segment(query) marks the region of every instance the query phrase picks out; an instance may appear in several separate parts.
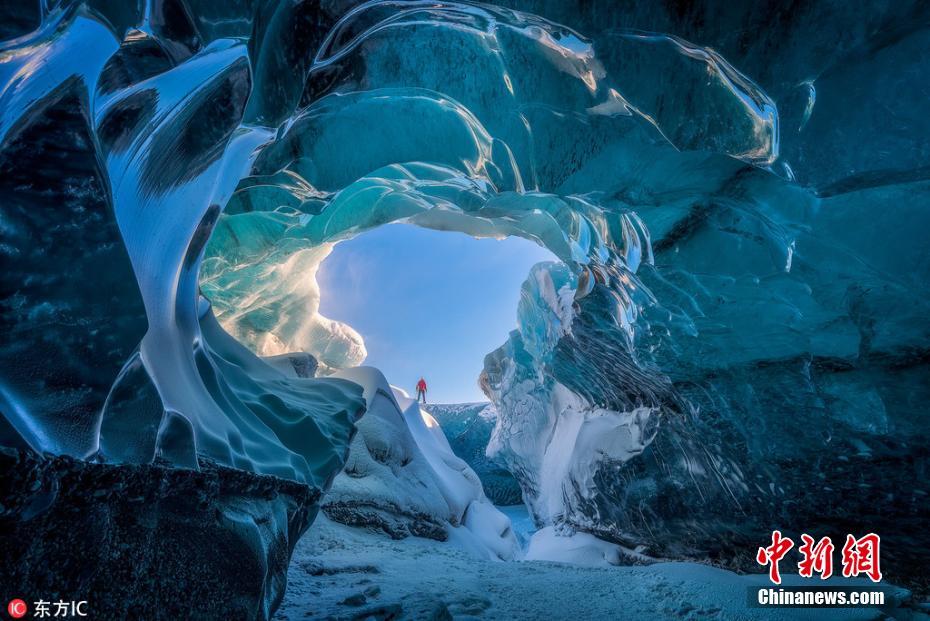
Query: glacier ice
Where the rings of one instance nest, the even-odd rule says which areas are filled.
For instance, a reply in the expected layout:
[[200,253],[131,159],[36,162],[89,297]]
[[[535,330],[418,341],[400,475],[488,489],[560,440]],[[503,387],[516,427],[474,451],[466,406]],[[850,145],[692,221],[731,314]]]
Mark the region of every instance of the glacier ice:
[[487,456],[487,447],[497,419],[497,413],[493,405],[485,402],[481,403],[449,404],[427,404],[421,407],[437,420],[455,455],[461,457],[475,472],[481,481],[484,492],[495,505],[505,507],[523,504],[521,488],[512,474],[504,465]]
[[396,540],[412,535],[443,541],[450,540],[481,557],[506,560],[514,559],[518,547],[509,519],[494,507],[485,495],[481,482],[473,470],[453,452],[441,428],[435,419],[401,389],[392,387],[378,370],[367,366],[337,371],[333,376],[353,381],[363,387],[367,405],[366,414],[357,422],[358,432],[353,440],[345,468],[335,479],[322,505],[322,511],[333,521],[383,531]]
[[287,479],[324,490],[343,468],[356,421],[366,406],[362,385],[339,376],[365,358],[364,340],[350,327],[320,315],[315,272],[333,245],[385,223],[398,222],[486,237],[519,236],[547,247],[560,262],[536,265],[522,288],[517,330],[486,359],[480,383],[499,412],[488,451],[512,471],[539,526],[572,529],[657,555],[698,557],[745,567],[741,552],[771,529],[881,531],[904,581],[921,565],[926,507],[928,353],[927,118],[924,114],[928,11],[925,2],[877,3],[857,10],[829,1],[780,6],[774,14],[718,0],[689,3],[564,3],[512,0],[500,6],[463,2],[212,3],[206,0],[151,0],[136,5],[102,0],[11,7],[0,31],[0,283],[0,442],[7,447],[116,464],[224,467]]
[[[12,204],[5,210],[6,258],[12,278],[6,284],[11,341],[4,344],[4,414],[14,442],[40,451],[142,464],[158,458],[186,466],[197,466],[197,454],[218,463],[322,486],[341,465],[351,430],[351,418],[364,406],[358,387],[336,380],[297,380],[285,386],[277,373],[212,325],[212,312],[198,290],[199,260],[220,211],[270,130],[239,127],[252,80],[244,44],[225,38],[187,48],[167,45],[181,23],[161,23],[158,14],[139,15],[140,27],[118,32],[97,12],[76,4],[51,11],[37,31],[12,41],[4,58],[3,164]],[[51,278],[39,278],[42,262],[29,257],[47,249],[29,249],[36,241],[31,232],[54,220],[38,209],[43,200],[52,205],[66,200],[62,213],[74,222],[59,232],[70,240],[47,239],[46,248],[73,254],[86,247],[94,252],[72,258],[65,253]],[[72,157],[62,168],[74,177],[58,178],[58,168],[39,161],[44,151],[53,160]],[[56,125],[61,135],[34,136],[42,127]],[[86,62],[75,65],[70,57],[78,48]],[[80,298],[96,294],[97,300],[83,305]],[[112,366],[126,363],[118,379]],[[41,148],[23,158],[32,143]],[[30,174],[45,170],[49,180]]]

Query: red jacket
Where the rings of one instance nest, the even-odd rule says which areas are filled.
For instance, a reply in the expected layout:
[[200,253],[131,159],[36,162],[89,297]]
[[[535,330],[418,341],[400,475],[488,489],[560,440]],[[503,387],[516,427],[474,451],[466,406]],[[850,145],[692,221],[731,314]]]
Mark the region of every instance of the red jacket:
[[420,391],[425,392],[427,391],[427,387],[426,382],[422,379],[420,379],[416,386],[417,391],[420,392]]

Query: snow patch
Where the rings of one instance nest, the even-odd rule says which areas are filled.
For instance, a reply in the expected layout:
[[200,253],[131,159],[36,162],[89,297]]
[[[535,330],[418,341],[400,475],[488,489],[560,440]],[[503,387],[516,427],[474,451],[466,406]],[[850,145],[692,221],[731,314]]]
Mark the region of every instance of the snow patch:
[[524,487],[525,497],[536,521],[545,525],[557,524],[568,513],[571,506],[591,497],[595,489],[593,477],[604,462],[622,463],[642,453],[654,437],[656,428],[652,421],[656,408],[640,407],[627,412],[619,412],[595,406],[560,383],[554,381],[548,390],[537,382],[526,380],[510,386],[507,409],[512,413],[506,420],[499,417],[487,449],[487,456],[505,462]]
[[524,560],[531,561],[549,561],[575,564],[594,567],[603,566],[617,566],[623,563],[626,551],[620,546],[602,540],[587,533],[579,532],[568,535],[559,534],[556,528],[550,526],[539,530],[531,538]]
[[359,432],[353,441],[345,470],[337,476],[331,492],[324,501],[323,510],[331,518],[347,524],[381,530],[395,538],[415,535],[450,541],[482,558],[510,560],[518,554],[519,547],[508,518],[488,501],[478,477],[468,464],[454,454],[438,422],[403,391],[390,386],[378,369],[360,367],[337,372],[334,376],[360,384],[369,409],[357,424]]

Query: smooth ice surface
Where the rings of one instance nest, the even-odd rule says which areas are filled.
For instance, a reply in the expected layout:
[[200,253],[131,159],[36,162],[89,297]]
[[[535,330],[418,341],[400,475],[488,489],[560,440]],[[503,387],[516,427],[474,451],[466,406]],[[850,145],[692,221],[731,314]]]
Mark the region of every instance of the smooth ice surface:
[[[80,286],[98,293],[103,303],[76,307],[83,298],[57,301],[52,280],[24,290],[16,310],[16,282],[4,286],[14,304],[7,316],[3,385],[4,436],[38,451],[143,463],[159,458],[183,467],[197,467],[198,455],[223,464],[322,486],[342,464],[353,417],[363,408],[358,387],[348,383],[302,379],[289,382],[216,327],[198,287],[200,257],[219,214],[261,145],[273,134],[268,128],[239,126],[252,80],[246,47],[235,39],[186,39],[184,17],[156,10],[135,16],[112,13],[113,23],[81,5],[68,3],[45,11],[40,28],[3,44],[0,134],[5,178],[15,181],[28,161],[15,157],[32,130],[46,125],[77,134],[72,156],[82,161],[68,168],[85,176],[66,185],[55,185],[56,159],[68,155],[67,145],[46,147],[52,158],[22,183],[43,197],[72,197],[62,208],[65,215],[89,211],[91,217],[75,218],[73,240],[92,252],[55,268],[85,279]],[[14,189],[12,208],[4,210],[4,246],[12,275],[41,271],[27,268],[31,256],[16,249],[35,245],[36,201]],[[106,329],[80,318],[138,311],[142,304],[145,320],[135,320],[136,343],[120,321]],[[120,355],[120,347],[126,356],[123,371],[107,380],[95,376],[95,357]],[[59,335],[65,355],[56,358],[43,342],[41,323],[69,326]],[[94,254],[95,243],[124,246],[126,254],[114,253],[109,266]],[[94,287],[98,274],[123,274],[130,265],[138,288],[129,279],[110,285],[105,277]],[[84,402],[56,402],[71,391]],[[119,236],[101,234],[115,221]],[[112,391],[101,390],[101,381],[114,384]],[[99,242],[82,239],[98,233]],[[108,339],[114,342],[98,356]]]

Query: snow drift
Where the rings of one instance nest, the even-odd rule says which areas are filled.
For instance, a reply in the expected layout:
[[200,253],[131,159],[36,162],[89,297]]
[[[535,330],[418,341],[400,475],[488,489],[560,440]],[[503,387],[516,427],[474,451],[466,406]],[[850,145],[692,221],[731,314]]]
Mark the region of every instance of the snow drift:
[[522,504],[522,491],[515,478],[502,464],[487,456],[487,449],[497,418],[497,412],[493,405],[485,403],[441,404],[430,403],[422,407],[438,421],[454,453],[468,463],[478,476],[489,499],[497,506],[509,506]]
[[390,387],[383,375],[374,368],[363,367],[338,372],[335,376],[353,381],[364,387],[367,411],[358,424],[359,431],[350,447],[350,454],[344,470],[337,476],[322,506],[323,512],[334,521],[384,532],[393,538],[399,539],[412,535],[443,541],[451,540],[481,557],[511,561],[515,557],[518,547],[509,519],[497,510],[486,497],[477,475],[465,462],[454,454],[442,430],[436,420],[400,389]]

